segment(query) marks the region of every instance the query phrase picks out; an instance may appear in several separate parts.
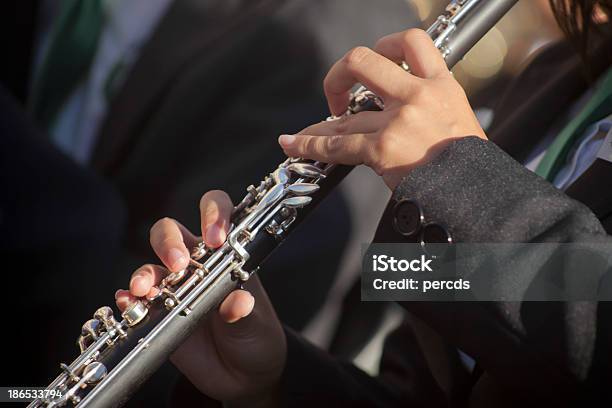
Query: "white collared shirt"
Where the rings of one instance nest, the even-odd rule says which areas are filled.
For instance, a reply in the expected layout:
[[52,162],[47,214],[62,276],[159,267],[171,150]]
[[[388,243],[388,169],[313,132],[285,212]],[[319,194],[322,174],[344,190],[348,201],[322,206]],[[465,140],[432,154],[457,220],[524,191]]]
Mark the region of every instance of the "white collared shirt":
[[[573,183],[593,164],[602,145],[606,137],[612,130],[612,115],[607,117],[589,126],[574,144],[567,157],[566,161],[556,175],[552,183],[556,187],[561,190],[566,190]],[[534,172],[550,145],[554,141],[554,137],[547,137],[543,142],[544,148],[536,148],[530,159],[524,165],[530,170]]]
[[[552,183],[556,187],[561,190],[566,190],[573,183],[594,163],[606,137],[612,132],[612,115],[611,115],[589,126],[576,141],[568,154],[566,161],[556,175]],[[527,169],[534,172],[549,148],[562,129],[563,121],[558,121],[547,133],[531,152],[524,164]],[[593,90],[600,83],[601,78],[595,85],[584,93],[570,108],[564,119],[571,118],[578,114],[593,95]],[[485,130],[492,121],[494,112],[489,109],[476,109],[477,117]]]
[[[142,49],[153,33],[173,0],[102,0],[105,22],[100,36],[96,53],[88,74],[72,93],[60,111],[50,131],[53,142],[63,151],[81,164],[86,164],[90,159],[96,142],[99,129],[106,117],[108,109],[109,90],[116,91],[122,84],[125,77],[137,59]],[[41,24],[43,31],[39,41],[38,68],[48,45],[51,24]],[[52,15],[45,17],[54,19],[57,15],[57,0],[50,0],[45,10]]]

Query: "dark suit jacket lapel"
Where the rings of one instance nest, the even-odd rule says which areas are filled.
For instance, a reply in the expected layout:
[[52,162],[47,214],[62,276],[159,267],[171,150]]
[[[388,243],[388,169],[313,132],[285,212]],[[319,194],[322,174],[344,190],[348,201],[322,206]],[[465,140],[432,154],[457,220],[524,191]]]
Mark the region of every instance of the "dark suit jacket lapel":
[[[524,162],[529,154],[557,120],[567,120],[564,116],[572,105],[590,85],[586,78],[581,59],[567,43],[560,43],[552,46],[542,52],[513,82],[495,110],[495,117],[488,137],[519,162]],[[599,217],[610,233],[612,228],[612,194],[609,185],[612,174],[612,164],[598,160],[596,165],[577,180],[566,192],[571,197],[585,204]],[[596,49],[595,54],[597,63],[592,66],[592,74],[595,79],[608,68],[606,55],[609,51],[609,44],[601,43]]]
[[549,47],[536,57],[532,63],[513,81],[495,109],[495,115],[488,137],[518,161],[523,162],[554,123],[556,119],[561,117],[571,105],[587,87],[587,83],[584,77],[580,60],[567,43],[560,43]]
[[245,24],[245,19],[254,12],[270,5],[273,1],[259,0],[254,1],[200,0],[175,0],[169,9],[128,75],[126,82],[112,102],[106,119],[100,131],[91,164],[104,174],[113,174],[127,158],[131,149],[146,125],[147,120],[154,112],[155,107],[162,102],[164,92],[171,84],[176,75],[180,75],[181,67],[189,63],[190,58],[216,46],[223,36]]
[[612,183],[612,163],[598,158],[591,167],[567,189],[566,193],[573,198],[587,204],[592,210],[598,218],[604,218],[612,215],[612,188],[610,188]]

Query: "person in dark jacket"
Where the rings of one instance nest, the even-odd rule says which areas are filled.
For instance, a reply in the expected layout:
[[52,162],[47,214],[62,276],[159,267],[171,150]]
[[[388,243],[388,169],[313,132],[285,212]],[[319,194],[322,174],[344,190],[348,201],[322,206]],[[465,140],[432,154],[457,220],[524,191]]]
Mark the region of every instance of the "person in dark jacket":
[[[368,165],[380,175],[394,194],[381,220],[375,242],[411,242],[401,231],[407,221],[397,216],[406,198],[419,207],[425,219],[446,225],[453,242],[545,242],[557,247],[564,243],[598,243],[592,253],[606,258],[612,250],[609,223],[612,207],[611,190],[606,183],[612,173],[611,141],[612,77],[607,29],[594,24],[605,23],[612,12],[610,0],[563,0],[551,2],[561,26],[580,47],[583,60],[589,63],[592,83],[577,79],[574,60],[556,66],[553,61],[561,55],[557,50],[544,54],[540,67],[557,67],[546,74],[549,82],[538,80],[539,69],[531,68],[520,79],[530,86],[531,99],[510,94],[504,100],[524,115],[515,119],[500,105],[491,135],[504,135],[511,156],[489,140],[476,119],[464,93],[425,31],[411,30],[382,38],[373,50],[358,46],[335,64],[326,78],[325,89],[332,115],[345,112],[350,88],[359,81],[385,100],[385,111],[364,113],[310,126],[296,135],[282,135],[278,141],[287,155],[335,163]],[[199,391],[232,406],[482,406],[606,406],[610,404],[607,382],[612,372],[612,332],[610,303],[594,301],[540,302],[401,302],[402,306],[440,335],[447,342],[477,362],[463,400],[455,402],[444,392],[412,331],[403,326],[388,339],[378,378],[374,378],[308,344],[276,319],[274,309],[256,279],[246,289],[230,293],[218,310],[171,358]],[[203,233],[209,245],[218,246],[224,241],[231,202],[225,193],[213,191],[204,195],[201,207]],[[169,250],[186,252],[186,248],[178,243],[195,239],[171,220],[161,220],[152,231],[152,245],[167,269],[174,270],[181,266],[168,263]],[[122,308],[151,289],[164,269],[148,266],[135,271],[128,291],[118,291],[117,304]],[[517,287],[528,287],[538,276],[531,273],[506,276],[516,285],[501,285],[499,299],[515,299]],[[403,60],[412,68],[408,75],[396,64]],[[513,261],[526,262],[521,254]],[[555,92],[557,100],[547,105]],[[216,236],[205,236],[214,229]]]
[[[106,280],[106,274],[116,260],[119,252],[119,243],[125,231],[125,209],[117,191],[107,182],[92,172],[80,168],[51,144],[4,87],[0,86],[0,226],[0,254],[4,267],[3,281],[7,289],[3,297],[8,308],[2,321],[11,329],[2,342],[8,351],[3,358],[6,368],[0,375],[0,384],[25,385],[43,384],[56,375],[59,363],[73,358],[77,352],[74,341],[82,325],[98,307],[112,299],[102,293],[113,293],[113,283]],[[14,289],[25,286],[29,287],[26,294]]]

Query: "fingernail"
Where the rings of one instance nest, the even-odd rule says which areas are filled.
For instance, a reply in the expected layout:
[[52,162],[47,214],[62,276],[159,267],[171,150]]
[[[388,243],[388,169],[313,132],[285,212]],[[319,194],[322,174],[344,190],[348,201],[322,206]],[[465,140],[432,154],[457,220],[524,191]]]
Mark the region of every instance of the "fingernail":
[[255,298],[251,295],[250,296],[250,307],[249,307],[247,312],[240,317],[243,318],[249,315],[252,311],[254,307],[255,302]]
[[296,138],[294,135],[290,135],[284,134],[280,136],[278,140],[279,144],[283,146],[284,147],[289,147],[295,142]]
[[118,295],[122,290],[123,289],[119,289],[115,292],[114,297],[116,300],[118,296]]
[[142,281],[143,277],[144,276],[139,275],[135,275],[130,279],[129,288],[131,289],[135,287],[138,282]]
[[149,293],[147,293],[147,300],[152,300],[159,294],[160,290],[156,287],[155,286],[150,289]]
[[217,246],[222,244],[225,240],[226,236],[225,235],[225,231],[216,224],[211,224],[208,228],[206,232],[206,240],[209,245]]
[[181,269],[186,265],[186,258],[182,251],[176,248],[171,248],[168,253],[168,261],[170,268],[174,271]]

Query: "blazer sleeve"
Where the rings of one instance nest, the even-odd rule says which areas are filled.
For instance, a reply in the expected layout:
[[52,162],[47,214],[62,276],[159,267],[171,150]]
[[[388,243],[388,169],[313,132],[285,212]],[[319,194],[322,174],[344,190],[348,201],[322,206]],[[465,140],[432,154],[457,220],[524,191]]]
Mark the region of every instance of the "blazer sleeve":
[[[563,302],[501,302],[403,302],[403,306],[436,330],[448,341],[474,358],[489,382],[493,382],[508,398],[516,401],[549,404],[554,400],[562,407],[570,401],[595,401],[603,397],[604,383],[610,370],[610,308],[608,302],[585,301]],[[406,240],[392,225],[397,222],[392,206],[401,199],[409,199],[419,204],[426,219],[446,226],[455,242],[490,243],[509,242],[576,243],[592,244],[589,250],[607,260],[612,252],[612,240],[605,232],[599,221],[587,207],[567,196],[511,158],[494,144],[475,137],[469,137],[453,143],[431,162],[412,171],[397,188],[379,226],[376,240],[395,242]],[[528,287],[538,276],[538,268],[528,262],[545,263],[558,252],[552,251],[545,254],[523,254],[510,261],[515,265],[526,265],[521,273],[508,270],[498,279],[512,284],[499,285],[497,299],[517,299],[516,287]]]
[[434,408],[447,406],[445,396],[430,373],[424,356],[419,350],[416,338],[407,326],[403,325],[386,339],[385,348],[381,360],[380,374],[375,378],[348,362],[338,360],[326,352],[311,344],[290,329],[285,327],[287,342],[287,361],[281,382],[281,407],[311,407],[315,405],[342,407],[423,407]]
[[[607,302],[405,302],[401,305],[433,328],[448,342],[473,357],[484,374],[479,377],[487,388],[492,385],[504,401],[520,402],[521,406],[566,406],[576,400],[598,402],[604,397],[605,383],[610,365],[610,309]],[[396,231],[393,204],[406,198],[418,203],[427,219],[446,225],[455,242],[540,242],[559,243],[576,242],[612,244],[596,217],[583,205],[571,199],[509,157],[493,143],[472,136],[452,143],[431,162],[412,171],[397,188],[381,220],[375,239],[380,242],[403,242],[407,239]],[[322,400],[366,406],[417,406],[428,398],[435,403],[439,397],[429,382],[417,383],[430,375],[425,367],[413,361],[412,370],[421,369],[422,377],[410,375],[410,370],[395,370],[381,365],[381,376],[373,378],[351,366],[337,361],[288,332],[288,360],[283,378],[285,397],[293,407]],[[403,352],[395,352],[396,358],[416,352],[408,336],[402,336]],[[397,339],[393,348],[401,351]]]

